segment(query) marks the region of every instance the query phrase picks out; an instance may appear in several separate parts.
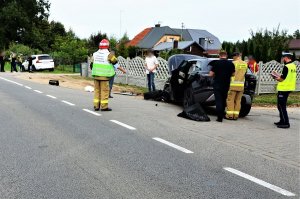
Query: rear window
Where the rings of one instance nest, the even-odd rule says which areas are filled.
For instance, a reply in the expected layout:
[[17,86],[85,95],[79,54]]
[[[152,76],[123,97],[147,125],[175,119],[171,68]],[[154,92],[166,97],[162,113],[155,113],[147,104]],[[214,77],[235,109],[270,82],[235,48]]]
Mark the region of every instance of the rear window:
[[45,56],[39,56],[39,60],[52,60],[52,57],[48,55],[43,55]]

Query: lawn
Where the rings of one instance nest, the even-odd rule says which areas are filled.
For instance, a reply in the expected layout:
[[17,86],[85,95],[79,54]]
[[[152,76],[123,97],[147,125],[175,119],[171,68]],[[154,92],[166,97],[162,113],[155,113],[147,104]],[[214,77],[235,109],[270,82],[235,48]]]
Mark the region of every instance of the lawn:
[[[261,94],[263,95],[255,96],[254,103],[255,106],[273,106],[277,104],[277,94]],[[288,105],[290,106],[294,106],[299,107],[300,105],[300,92],[294,92],[290,94],[288,101]]]

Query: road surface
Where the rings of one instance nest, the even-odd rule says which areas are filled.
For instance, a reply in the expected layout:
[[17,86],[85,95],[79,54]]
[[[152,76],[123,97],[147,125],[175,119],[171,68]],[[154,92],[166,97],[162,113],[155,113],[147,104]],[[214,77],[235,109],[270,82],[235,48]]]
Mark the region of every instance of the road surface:
[[278,130],[272,123],[278,120],[277,111],[270,109],[254,109],[250,116],[237,122],[226,121],[222,124],[216,123],[214,115],[211,123],[199,123],[176,117],[182,108],[175,105],[145,101],[132,97],[116,95],[109,105],[115,110],[109,113],[92,112],[92,94],[81,91],[39,84],[17,79],[9,74],[0,74],[0,198],[6,199],[13,198],[31,199],[52,198],[73,199],[102,198],[154,199],[195,198],[246,198],[272,199],[279,198],[299,198],[299,171],[300,166],[299,149],[299,112],[296,108],[290,110],[292,128],[288,130]]

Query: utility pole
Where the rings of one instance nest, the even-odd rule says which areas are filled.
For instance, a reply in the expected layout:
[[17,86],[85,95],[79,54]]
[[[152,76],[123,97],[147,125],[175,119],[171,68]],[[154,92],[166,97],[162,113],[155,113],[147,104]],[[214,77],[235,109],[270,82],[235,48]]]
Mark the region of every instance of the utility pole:
[[120,10],[120,40],[122,37],[122,16],[123,10]]

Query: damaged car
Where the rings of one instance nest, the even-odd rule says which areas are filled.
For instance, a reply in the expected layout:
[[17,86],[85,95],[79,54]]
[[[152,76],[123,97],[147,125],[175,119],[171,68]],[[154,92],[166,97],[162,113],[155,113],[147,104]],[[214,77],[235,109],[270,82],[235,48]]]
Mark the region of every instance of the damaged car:
[[[209,106],[215,106],[215,101],[213,85],[213,78],[209,77],[209,73],[212,67],[211,64],[219,59],[215,58],[208,58],[192,55],[188,55],[182,54],[170,57],[168,67],[169,65],[169,69],[170,77],[167,81],[164,88],[164,92],[167,97],[166,101],[178,103],[182,103],[185,111],[192,115],[201,112],[205,113],[202,107]],[[246,117],[250,113],[253,100],[255,94],[256,86],[257,82],[256,77],[249,69],[245,78],[245,89],[244,94],[242,98],[241,105],[240,117]],[[208,120],[207,118],[200,118],[199,120],[203,121]],[[188,117],[192,120],[194,118]]]

